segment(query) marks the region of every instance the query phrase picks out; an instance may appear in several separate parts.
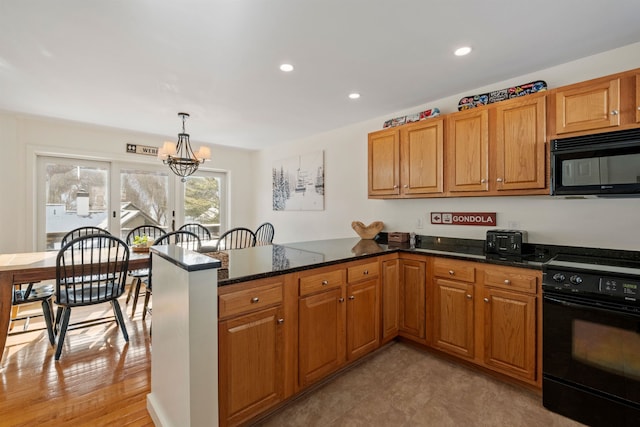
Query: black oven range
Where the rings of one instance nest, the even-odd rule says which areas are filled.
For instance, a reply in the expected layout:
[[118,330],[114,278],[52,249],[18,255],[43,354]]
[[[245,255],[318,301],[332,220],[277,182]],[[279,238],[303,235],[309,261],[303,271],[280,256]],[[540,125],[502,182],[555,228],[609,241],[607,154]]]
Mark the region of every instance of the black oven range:
[[543,405],[548,409],[591,426],[640,426],[640,262],[634,260],[608,259],[591,256],[579,256],[559,254],[543,265]]

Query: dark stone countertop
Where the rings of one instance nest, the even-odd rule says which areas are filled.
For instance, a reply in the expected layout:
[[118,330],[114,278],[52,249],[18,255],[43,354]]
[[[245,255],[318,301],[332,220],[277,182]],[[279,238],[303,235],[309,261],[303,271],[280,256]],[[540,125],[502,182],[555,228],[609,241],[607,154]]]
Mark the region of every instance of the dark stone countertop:
[[385,233],[381,233],[376,240],[361,240],[357,238],[348,238],[259,246],[243,249],[226,251],[229,256],[228,269],[218,269],[218,285],[221,286],[336,264],[397,252],[420,254],[508,266],[542,270],[545,263],[559,253],[615,258],[624,258],[640,261],[640,251],[630,251],[537,244],[524,244],[523,255],[519,257],[504,257],[492,254],[486,254],[484,248],[484,240],[465,239],[431,236],[417,236],[417,243],[413,248],[406,244],[387,244]]
[[476,240],[443,238],[439,237],[427,238],[421,235],[417,247],[412,248],[407,244],[390,245],[372,240],[361,240],[357,238],[348,238],[259,246],[250,248],[225,251],[229,254],[228,269],[218,269],[218,284],[221,286],[283,274],[315,268],[392,253],[398,251],[510,266],[541,270],[544,262],[549,259],[549,253],[539,252],[516,258],[506,258],[484,254],[484,241]]

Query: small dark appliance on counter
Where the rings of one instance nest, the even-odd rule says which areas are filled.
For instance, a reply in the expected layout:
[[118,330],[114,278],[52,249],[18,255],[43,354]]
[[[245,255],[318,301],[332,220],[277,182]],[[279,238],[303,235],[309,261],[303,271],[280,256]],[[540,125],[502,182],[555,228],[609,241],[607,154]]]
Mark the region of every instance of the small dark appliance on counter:
[[497,230],[487,230],[485,250],[487,254],[496,254],[506,256],[518,256],[522,255],[523,245],[527,240],[527,232],[518,230]]

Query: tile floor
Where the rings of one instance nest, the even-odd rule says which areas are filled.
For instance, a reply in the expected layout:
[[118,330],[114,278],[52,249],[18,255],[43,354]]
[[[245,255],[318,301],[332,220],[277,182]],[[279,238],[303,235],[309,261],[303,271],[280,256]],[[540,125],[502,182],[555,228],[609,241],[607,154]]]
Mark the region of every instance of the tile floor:
[[442,359],[403,343],[394,342],[378,352],[357,366],[314,391],[297,399],[257,425],[264,427],[303,426],[385,426],[449,426],[574,427],[583,425],[546,410],[542,405],[540,397],[531,392],[492,378],[487,375]]

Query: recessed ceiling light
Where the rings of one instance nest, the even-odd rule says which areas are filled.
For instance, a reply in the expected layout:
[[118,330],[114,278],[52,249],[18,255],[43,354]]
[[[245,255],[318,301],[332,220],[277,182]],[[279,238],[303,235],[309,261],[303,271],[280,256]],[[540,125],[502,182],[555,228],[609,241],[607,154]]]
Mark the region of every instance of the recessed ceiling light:
[[284,72],[289,72],[293,71],[294,68],[293,65],[285,63],[280,65],[280,70]]
[[455,50],[454,53],[457,56],[463,56],[469,54],[471,51],[471,49],[472,48],[464,46],[466,47],[462,47]]
[[351,99],[356,99],[360,98],[360,94],[358,93],[351,93],[347,96]]

